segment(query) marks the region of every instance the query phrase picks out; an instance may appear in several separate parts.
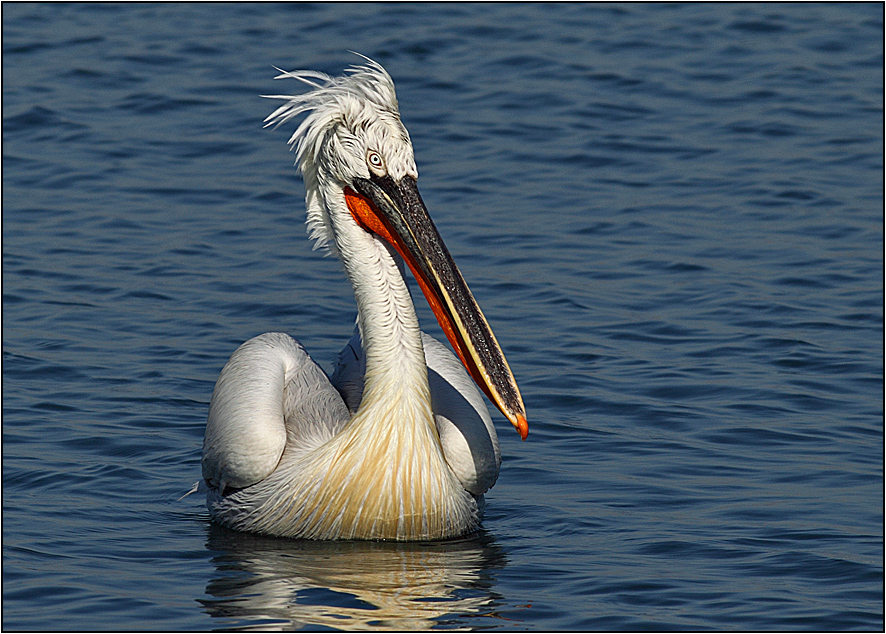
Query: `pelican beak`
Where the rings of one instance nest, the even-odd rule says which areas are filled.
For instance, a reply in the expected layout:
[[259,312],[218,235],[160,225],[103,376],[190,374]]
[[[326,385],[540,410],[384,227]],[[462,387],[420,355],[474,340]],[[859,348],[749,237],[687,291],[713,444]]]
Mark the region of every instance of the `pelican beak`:
[[477,384],[514,426],[524,441],[527,437],[528,429],[523,402],[514,378],[502,351],[478,305],[436,229],[420,196],[415,178],[405,175],[399,182],[388,176],[373,176],[369,179],[356,179],[351,187],[345,189],[346,202],[354,218],[361,227],[378,235],[394,247],[411,269],[439,323],[462,362]]

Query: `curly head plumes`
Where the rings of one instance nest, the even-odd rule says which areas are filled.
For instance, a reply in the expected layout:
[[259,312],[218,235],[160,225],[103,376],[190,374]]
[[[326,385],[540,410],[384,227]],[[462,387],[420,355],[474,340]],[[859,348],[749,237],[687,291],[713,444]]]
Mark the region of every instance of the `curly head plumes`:
[[317,71],[282,71],[275,79],[295,79],[312,88],[301,95],[269,95],[265,97],[286,101],[265,120],[267,126],[279,126],[302,114],[307,114],[289,140],[305,182],[308,231],[318,247],[334,248],[333,233],[328,210],[324,208],[319,189],[322,185],[333,184],[342,188],[349,186],[354,178],[368,178],[367,152],[376,152],[385,159],[385,171],[397,181],[405,175],[417,176],[412,147],[408,133],[401,122],[393,80],[379,63],[362,56],[367,64],[350,67],[342,77],[332,77]]

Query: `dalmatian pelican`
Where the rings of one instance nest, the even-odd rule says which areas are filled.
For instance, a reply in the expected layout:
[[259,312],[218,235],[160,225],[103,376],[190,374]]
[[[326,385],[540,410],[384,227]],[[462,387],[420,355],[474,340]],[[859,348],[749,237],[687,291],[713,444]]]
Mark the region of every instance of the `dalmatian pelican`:
[[[480,390],[496,405],[525,441],[528,431],[524,405],[511,370],[487,322],[431,220],[417,188],[417,171],[410,137],[400,119],[393,81],[381,65],[367,58],[338,78],[314,71],[282,71],[276,79],[295,79],[310,87],[303,94],[267,96],[285,102],[266,119],[267,128],[306,114],[289,141],[305,184],[309,236],[339,257],[353,288],[358,311],[355,335],[343,350],[333,375],[329,378],[299,343],[284,333],[264,333],[240,345],[222,370],[212,394],[203,447],[202,472],[212,519],[234,529],[271,535],[315,539],[429,540],[459,536],[477,529],[484,505],[483,494],[497,481],[501,459],[497,435]],[[404,276],[404,263],[412,272],[457,356],[421,330]]]

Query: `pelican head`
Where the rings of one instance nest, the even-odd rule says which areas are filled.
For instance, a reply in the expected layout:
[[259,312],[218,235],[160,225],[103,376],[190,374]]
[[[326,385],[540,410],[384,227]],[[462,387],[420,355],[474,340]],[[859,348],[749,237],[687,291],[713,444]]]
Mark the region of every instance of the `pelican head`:
[[305,182],[308,232],[318,247],[326,248],[340,257],[356,291],[359,314],[364,313],[357,287],[365,271],[361,270],[361,253],[383,250],[409,266],[455,352],[480,388],[509,420],[524,440],[528,432],[525,411],[514,377],[487,322],[434,225],[417,188],[418,173],[409,134],[401,122],[393,80],[379,64],[365,57],[366,63],[349,69],[346,75],[336,78],[314,71],[282,71],[276,79],[293,78],[312,88],[301,95],[270,95],[285,102],[266,119],[266,125],[280,125],[300,115],[307,114],[289,140]]

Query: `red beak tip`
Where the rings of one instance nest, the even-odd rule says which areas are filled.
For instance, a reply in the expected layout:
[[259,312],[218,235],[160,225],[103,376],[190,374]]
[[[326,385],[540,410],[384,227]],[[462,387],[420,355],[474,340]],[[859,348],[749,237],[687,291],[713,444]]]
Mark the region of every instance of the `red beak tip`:
[[525,441],[528,435],[529,431],[528,427],[528,423],[525,417],[519,414],[516,416],[517,422],[516,420],[515,426],[521,438],[521,440]]

